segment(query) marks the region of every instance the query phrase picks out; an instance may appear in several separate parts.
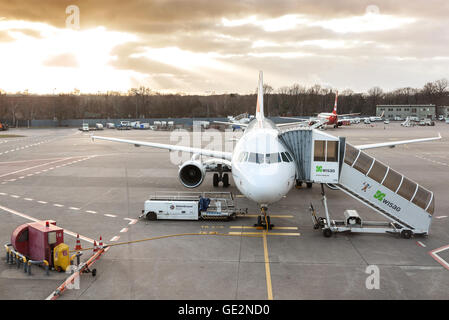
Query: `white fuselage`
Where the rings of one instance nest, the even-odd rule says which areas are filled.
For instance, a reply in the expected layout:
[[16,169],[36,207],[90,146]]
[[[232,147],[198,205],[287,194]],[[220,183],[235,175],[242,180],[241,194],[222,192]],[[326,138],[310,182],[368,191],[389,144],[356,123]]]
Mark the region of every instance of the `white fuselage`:
[[295,176],[296,170],[295,163],[285,147],[278,138],[279,131],[275,125],[268,119],[254,119],[250,123],[241,139],[237,143],[232,156],[232,173],[235,184],[241,193],[250,199],[263,206],[279,201],[284,196],[288,193],[295,183]]

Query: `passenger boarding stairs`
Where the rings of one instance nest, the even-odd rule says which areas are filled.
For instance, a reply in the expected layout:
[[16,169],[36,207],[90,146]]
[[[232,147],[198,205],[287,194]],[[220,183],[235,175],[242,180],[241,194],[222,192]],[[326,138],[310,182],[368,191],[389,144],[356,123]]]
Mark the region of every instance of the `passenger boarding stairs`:
[[[428,235],[434,209],[434,193],[425,188],[372,157],[363,151],[345,142],[345,138],[339,138],[326,134],[315,129],[307,130],[299,129],[282,132],[279,138],[293,154],[297,165],[297,176],[316,183],[331,183],[348,195],[390,220],[395,229],[410,231],[413,234]],[[338,158],[335,154],[335,149],[338,149]]]
[[428,234],[434,210],[434,196],[432,192],[423,187],[377,160],[366,153],[346,143],[344,159],[341,167],[338,188],[376,211],[400,226],[411,231],[416,234]]

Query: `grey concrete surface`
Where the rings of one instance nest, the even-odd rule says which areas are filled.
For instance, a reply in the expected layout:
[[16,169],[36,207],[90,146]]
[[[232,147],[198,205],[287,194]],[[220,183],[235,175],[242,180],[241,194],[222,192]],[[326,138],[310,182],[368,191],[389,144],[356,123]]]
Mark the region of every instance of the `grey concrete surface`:
[[[386,125],[379,123],[372,126],[363,124],[326,131],[334,135],[346,136],[349,143],[360,144],[434,136],[440,131],[443,137],[441,141],[373,150],[369,153],[435,193],[436,205],[430,236],[405,240],[392,235],[340,234],[327,238],[313,228],[308,208],[311,202],[323,214],[319,184],[310,189],[293,189],[286,198],[270,207],[270,215],[285,215],[293,217],[272,218],[272,222],[278,227],[297,227],[298,230],[272,230],[278,233],[299,232],[299,236],[267,235],[267,244],[273,299],[448,299],[449,272],[430,255],[429,251],[449,244],[449,125],[440,122],[434,127],[403,128],[396,123]],[[12,129],[7,133],[25,135],[23,138],[0,138],[0,206],[43,220],[54,219],[59,226],[93,239],[102,236],[105,243],[112,243],[111,238],[119,236],[118,242],[134,240],[163,235],[217,231],[223,233],[242,231],[231,227],[252,226],[256,219],[252,217],[241,217],[234,221],[141,221],[131,224],[138,217],[149,194],[156,191],[185,191],[177,179],[177,168],[167,151],[103,141],[92,142],[88,134],[72,129]],[[60,299],[268,299],[267,276],[262,238],[208,235],[175,237],[128,245],[112,247],[95,265],[97,276],[82,275],[80,290],[67,290]],[[28,277],[14,266],[7,265],[3,253],[0,259],[0,299],[45,299],[67,276],[53,272],[47,277],[42,269],[34,268],[34,276]],[[328,202],[333,217],[342,218],[344,209],[356,209],[365,220],[383,220],[377,214],[341,192],[327,189]],[[95,134],[101,135],[170,143],[169,132],[104,130]],[[31,221],[0,208],[0,244],[8,244],[12,231],[19,225]],[[378,265],[380,273],[380,289],[368,290],[364,284],[369,275],[365,272],[367,265]],[[258,206],[244,198],[237,197],[237,206],[248,209],[250,214],[258,214]],[[214,190],[210,173],[197,191]],[[75,238],[65,234],[65,241],[72,249],[75,245]],[[440,257],[449,263],[449,250],[439,253]],[[239,194],[231,178],[231,187],[225,190]],[[86,252],[82,259],[87,259],[91,254]],[[90,244],[82,241],[84,248]]]

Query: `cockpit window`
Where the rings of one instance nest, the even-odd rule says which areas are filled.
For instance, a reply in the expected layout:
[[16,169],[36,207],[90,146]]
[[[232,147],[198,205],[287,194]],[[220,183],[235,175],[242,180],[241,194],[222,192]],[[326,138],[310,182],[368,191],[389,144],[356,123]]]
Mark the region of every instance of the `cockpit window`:
[[245,152],[241,152],[238,158],[239,163],[240,162],[246,162],[261,164],[265,163],[268,164],[272,164],[276,163],[285,162],[289,163],[294,161],[292,157],[288,152],[276,153],[263,154],[250,152],[251,153]]
[[264,156],[263,154],[255,153],[250,153],[248,158],[248,162],[257,163],[259,164],[264,162]]
[[284,152],[281,153],[282,161],[285,162],[290,162],[290,161]]
[[268,164],[281,162],[280,154],[278,153],[269,153],[271,154],[266,154],[266,163]]
[[244,152],[241,152],[238,158],[239,163],[240,162],[244,162],[247,161],[248,156],[248,152],[242,151]]

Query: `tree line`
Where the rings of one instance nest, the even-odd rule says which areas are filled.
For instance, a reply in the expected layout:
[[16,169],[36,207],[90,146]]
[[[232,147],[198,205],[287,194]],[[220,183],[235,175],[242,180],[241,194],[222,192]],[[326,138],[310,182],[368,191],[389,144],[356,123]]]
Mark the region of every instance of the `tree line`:
[[[256,102],[256,91],[252,94],[220,94],[204,95],[162,94],[145,87],[131,89],[125,94],[117,92],[112,92],[93,94],[82,94],[77,90],[71,93],[54,95],[35,95],[24,92],[13,94],[0,93],[0,120],[16,123],[16,121],[44,119],[61,120],[70,119],[123,118],[135,119],[142,118],[182,118],[223,117],[245,113],[253,114]],[[374,87],[363,93],[357,93],[349,89],[339,92],[338,113],[360,113],[364,115],[375,115],[375,106],[381,104],[424,104],[449,105],[448,84],[448,79],[441,79],[433,82],[428,82],[421,88],[404,87],[391,91],[385,92],[379,87]],[[269,116],[307,116],[322,112],[331,112],[336,90],[318,85],[308,87],[298,84],[275,89],[268,84],[264,84],[264,94],[265,113]]]

